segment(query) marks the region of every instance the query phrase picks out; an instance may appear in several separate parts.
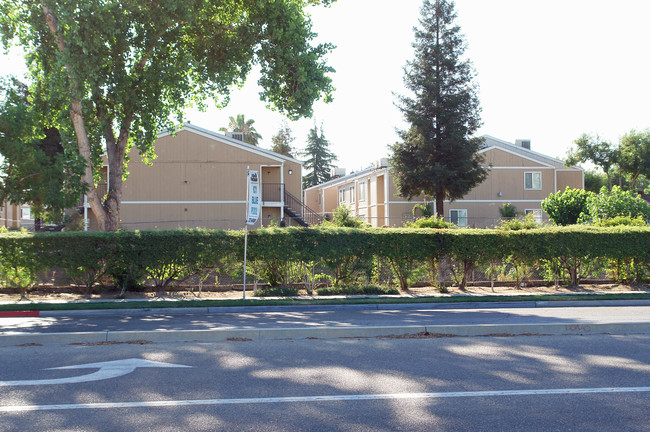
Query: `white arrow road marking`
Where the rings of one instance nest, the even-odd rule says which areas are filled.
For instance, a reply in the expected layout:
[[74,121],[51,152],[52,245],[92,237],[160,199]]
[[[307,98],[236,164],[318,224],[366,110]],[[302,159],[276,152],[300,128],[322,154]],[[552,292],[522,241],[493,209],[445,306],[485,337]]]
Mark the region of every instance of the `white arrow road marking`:
[[53,379],[31,380],[7,381],[0,381],[0,387],[5,386],[23,386],[46,385],[80,383],[114,378],[122,376],[132,372],[137,368],[149,367],[162,368],[188,368],[192,366],[189,366],[153,361],[134,358],[129,359],[76,365],[45,369],[49,370],[80,369],[99,369],[98,371],[84,375],[72,377]]
[[0,412],[18,412],[87,409],[145,408],[162,407],[251,404],[278,403],[300,403],[338,401],[387,400],[402,399],[431,399],[477,397],[519,396],[534,395],[585,394],[610,393],[621,393],[650,392],[650,387],[625,387],[621,388],[584,388],[550,389],[512,390],[454,392],[414,393],[380,394],[338,395],[254,398],[220,399],[186,400],[167,400],[132,402],[67,404],[45,405],[0,406]]

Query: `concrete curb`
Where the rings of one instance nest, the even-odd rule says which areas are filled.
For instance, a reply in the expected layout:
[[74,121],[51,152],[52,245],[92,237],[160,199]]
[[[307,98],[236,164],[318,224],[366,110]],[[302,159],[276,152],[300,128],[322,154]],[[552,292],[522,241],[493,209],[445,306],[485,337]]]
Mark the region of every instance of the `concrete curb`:
[[252,329],[230,328],[211,330],[145,331],[121,331],[7,334],[0,336],[0,345],[5,346],[11,345],[57,343],[65,344],[78,343],[116,343],[143,340],[154,342],[181,342],[185,341],[216,342],[231,340],[262,340],[318,338],[369,338],[385,336],[401,336],[428,333],[433,337],[474,336],[558,335],[621,334],[650,334],[650,322],[612,323],[582,323],[569,322],[565,323],[516,324],[512,325],[493,324],[473,325],[391,326],[380,326],[285,328]]

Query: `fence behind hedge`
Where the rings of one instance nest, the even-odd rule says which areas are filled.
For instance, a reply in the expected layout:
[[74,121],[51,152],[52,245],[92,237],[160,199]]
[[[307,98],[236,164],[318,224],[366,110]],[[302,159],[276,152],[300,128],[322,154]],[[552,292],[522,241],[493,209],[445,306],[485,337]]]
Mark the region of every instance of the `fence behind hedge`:
[[[549,279],[562,280],[575,284],[587,276],[599,274],[624,282],[642,282],[650,278],[650,227],[620,227],[604,228],[575,226],[516,231],[464,229],[437,230],[427,229],[271,228],[249,232],[249,272],[253,279],[273,285],[302,284],[310,291],[319,283],[340,285],[390,281],[403,289],[418,281],[465,284],[477,271],[493,280],[505,278],[519,283],[531,276],[533,270]],[[161,290],[187,279],[204,280],[210,274],[219,274],[230,280],[242,278],[243,231],[177,230],[109,233],[82,232],[37,234],[15,233],[0,234],[0,285],[26,289],[38,282],[38,274],[54,268],[62,268],[73,282],[90,290],[101,281],[109,280],[125,289],[147,281]]]

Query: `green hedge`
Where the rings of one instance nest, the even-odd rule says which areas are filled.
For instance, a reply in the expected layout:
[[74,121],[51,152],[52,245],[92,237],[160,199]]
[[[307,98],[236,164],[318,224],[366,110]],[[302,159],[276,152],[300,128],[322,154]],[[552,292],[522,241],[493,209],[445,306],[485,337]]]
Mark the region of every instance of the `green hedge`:
[[[587,260],[600,259],[610,263],[617,273],[634,271],[631,281],[648,278],[650,257],[650,228],[630,226],[602,228],[587,226],[571,226],[515,231],[464,229],[435,229],[276,228],[260,229],[249,233],[249,258],[251,265],[276,278],[279,284],[302,282],[315,284],[317,266],[329,269],[329,277],[335,285],[345,285],[370,276],[380,260],[389,263],[396,281],[403,289],[409,285],[411,276],[425,265],[434,273],[437,261],[444,257],[451,258],[463,280],[469,269],[499,260],[517,265],[521,263],[557,262],[557,267],[577,271]],[[201,276],[213,268],[221,272],[240,272],[243,255],[244,233],[240,231],[178,230],[105,233],[0,233],[0,285],[25,290],[35,283],[37,272],[54,268],[64,268],[70,277],[90,291],[100,278],[112,277],[116,284],[127,288],[127,281],[149,279],[161,290],[173,283],[193,275]]]

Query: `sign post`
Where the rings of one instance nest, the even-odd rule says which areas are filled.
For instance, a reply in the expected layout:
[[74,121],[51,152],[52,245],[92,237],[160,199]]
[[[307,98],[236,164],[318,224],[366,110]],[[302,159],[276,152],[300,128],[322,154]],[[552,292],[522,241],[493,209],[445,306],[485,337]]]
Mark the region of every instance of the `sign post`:
[[257,222],[261,208],[260,201],[260,188],[258,172],[250,170],[250,167],[247,167],[247,188],[246,211],[245,234],[244,261],[243,290],[243,301],[246,297],[246,284],[247,262],[247,247],[248,225],[253,225]]

